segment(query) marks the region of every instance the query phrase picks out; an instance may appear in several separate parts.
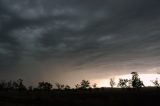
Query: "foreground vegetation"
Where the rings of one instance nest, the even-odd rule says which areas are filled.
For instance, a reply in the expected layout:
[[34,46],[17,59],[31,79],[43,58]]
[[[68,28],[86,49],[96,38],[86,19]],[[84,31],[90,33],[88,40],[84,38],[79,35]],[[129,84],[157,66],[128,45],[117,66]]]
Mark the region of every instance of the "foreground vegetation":
[[54,106],[52,105],[61,106],[68,106],[72,105],[77,106],[93,106],[97,105],[104,106],[110,105],[112,106],[125,105],[129,106],[142,105],[146,105],[150,106],[151,105],[158,104],[160,96],[160,91],[158,79],[152,81],[155,86],[153,87],[145,87],[145,86],[139,77],[138,73],[136,72],[132,72],[132,79],[119,79],[118,85],[116,86],[120,88],[113,88],[117,85],[111,77],[110,82],[111,87],[109,88],[97,88],[97,84],[90,85],[90,82],[86,80],[82,80],[80,84],[76,84],[74,89],[67,85],[57,83],[55,84],[56,88],[54,88],[52,84],[48,82],[39,82],[37,87],[33,88],[32,86],[27,87],[23,84],[23,80],[21,79],[16,80],[18,81],[8,81],[10,82],[1,81],[0,86],[0,106]]
[[58,106],[120,106],[118,105],[135,106],[140,105],[144,106],[149,106],[159,104],[160,93],[160,89],[158,88],[142,88],[138,89],[126,88],[98,88],[94,89],[85,90],[87,89],[64,90],[53,90],[48,92],[48,91],[0,91],[0,106],[55,106],[53,105]]

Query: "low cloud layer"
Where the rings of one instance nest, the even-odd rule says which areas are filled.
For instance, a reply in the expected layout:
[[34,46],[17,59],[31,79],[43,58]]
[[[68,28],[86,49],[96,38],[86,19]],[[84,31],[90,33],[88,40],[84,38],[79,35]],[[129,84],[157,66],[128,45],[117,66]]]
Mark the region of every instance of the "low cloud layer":
[[35,74],[40,76],[34,80],[49,80],[51,79],[56,80],[70,77],[69,73],[75,73],[74,77],[84,72],[84,78],[101,77],[107,77],[111,75],[129,73],[132,71],[138,71],[144,73],[148,73],[159,72],[160,48],[160,6],[160,1],[156,0],[119,0],[103,0],[99,1],[95,0],[25,0],[1,0],[0,3],[0,74],[2,78],[15,78],[19,77],[30,78],[32,82]]

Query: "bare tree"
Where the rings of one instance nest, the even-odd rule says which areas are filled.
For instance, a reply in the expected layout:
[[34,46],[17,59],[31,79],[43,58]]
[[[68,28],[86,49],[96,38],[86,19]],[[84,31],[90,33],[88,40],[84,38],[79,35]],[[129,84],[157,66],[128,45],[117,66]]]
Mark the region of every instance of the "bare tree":
[[114,78],[110,78],[110,85],[112,89],[116,84]]
[[160,84],[157,77],[156,80],[152,81],[151,82],[155,85],[153,86],[160,87]]
[[132,80],[130,79],[129,78],[127,88],[132,88]]

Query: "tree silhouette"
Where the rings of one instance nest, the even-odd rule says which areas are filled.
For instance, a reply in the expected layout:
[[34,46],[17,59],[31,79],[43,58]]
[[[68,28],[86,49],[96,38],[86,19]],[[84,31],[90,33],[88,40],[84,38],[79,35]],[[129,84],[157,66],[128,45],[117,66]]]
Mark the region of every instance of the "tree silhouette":
[[160,87],[160,85],[157,77],[156,80],[152,81],[151,82],[155,85],[153,86]]
[[127,88],[128,79],[122,79],[120,78],[119,80],[118,87],[125,88]]
[[135,88],[140,88],[144,86],[143,82],[141,81],[137,72],[133,72],[131,73],[132,75],[132,87]]
[[90,82],[87,80],[82,80],[81,83],[81,88],[84,89],[90,88]]
[[65,85],[65,88],[63,89],[68,90],[72,88],[68,85]]
[[18,89],[18,83],[15,81],[13,81],[13,89],[16,90]]
[[57,89],[61,90],[65,89],[65,85],[64,84],[56,83],[55,84],[57,88]]
[[97,88],[97,84],[95,83],[91,86],[93,86],[93,88]]
[[0,83],[0,90],[5,90],[7,86],[5,81],[3,79]]
[[20,90],[26,90],[26,88],[24,84],[23,85],[23,80],[22,79],[18,79],[17,82],[17,86],[18,90],[22,91]]
[[127,88],[131,88],[132,86],[132,80],[130,79],[128,80],[128,84]]
[[7,82],[7,90],[13,90],[12,81],[8,81],[10,82]]
[[38,89],[46,91],[50,91],[52,89],[53,85],[51,83],[47,82],[39,82],[38,85]]
[[28,89],[29,91],[33,91],[33,87],[31,86],[29,86]]
[[110,78],[110,85],[112,89],[116,84],[114,80],[114,78]]
[[80,89],[81,87],[81,85],[80,84],[76,84],[75,87],[76,89]]

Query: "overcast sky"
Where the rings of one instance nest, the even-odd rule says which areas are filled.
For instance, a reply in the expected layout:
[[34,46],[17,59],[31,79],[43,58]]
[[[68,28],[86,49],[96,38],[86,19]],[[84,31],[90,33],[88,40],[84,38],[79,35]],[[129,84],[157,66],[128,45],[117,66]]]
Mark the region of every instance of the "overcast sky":
[[22,78],[26,81],[32,83],[43,80],[47,81],[56,82],[68,83],[72,84],[83,79],[91,80],[92,79],[107,78],[111,76],[118,75],[128,74],[133,71],[137,71],[141,73],[153,73],[160,72],[160,13],[160,0],[0,0],[0,79],[13,79]]

